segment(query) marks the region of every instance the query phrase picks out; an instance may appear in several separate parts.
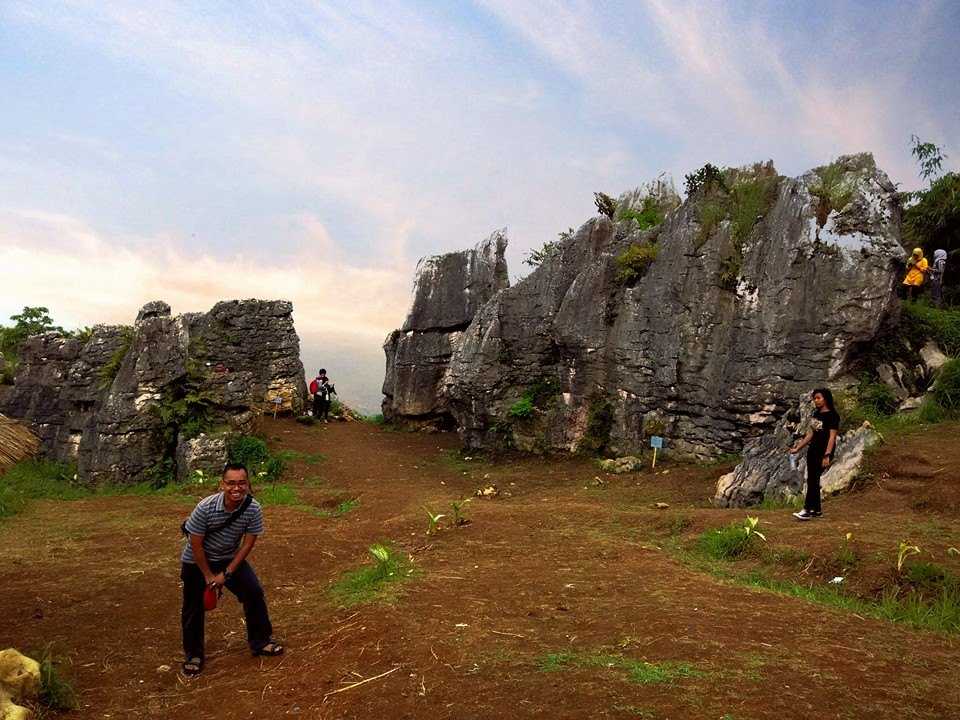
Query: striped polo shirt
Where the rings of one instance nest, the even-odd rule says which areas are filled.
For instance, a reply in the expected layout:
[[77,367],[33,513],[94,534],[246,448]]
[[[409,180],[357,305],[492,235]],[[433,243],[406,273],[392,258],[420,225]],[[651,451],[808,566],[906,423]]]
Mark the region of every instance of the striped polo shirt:
[[[204,535],[203,544],[205,554],[208,560],[229,560],[237,553],[243,534],[261,535],[264,531],[263,519],[261,505],[254,499],[241,516],[225,529],[207,535],[208,529],[222,526],[232,513],[225,509],[224,493],[220,492],[205,498],[199,502],[186,521],[186,530],[191,534]],[[181,561],[187,563],[195,563],[192,549],[189,538],[181,556]]]

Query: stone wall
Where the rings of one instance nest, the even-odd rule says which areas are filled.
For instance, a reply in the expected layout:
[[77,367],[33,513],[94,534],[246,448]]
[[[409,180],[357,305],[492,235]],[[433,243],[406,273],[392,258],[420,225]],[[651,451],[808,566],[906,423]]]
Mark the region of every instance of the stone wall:
[[[277,399],[281,411],[299,414],[304,410],[307,395],[297,336],[292,322],[292,304],[285,301],[246,300],[220,302],[208,312],[171,316],[169,305],[159,301],[148,303],[140,311],[133,326],[95,326],[90,339],[66,338],[52,332],[27,339],[21,352],[21,361],[14,385],[2,400],[2,412],[27,422],[41,438],[46,456],[76,464],[82,480],[92,483],[133,483],[161,474],[176,474],[177,447],[202,429],[224,432],[249,432],[258,414],[273,411]],[[180,451],[182,459],[196,453]]]

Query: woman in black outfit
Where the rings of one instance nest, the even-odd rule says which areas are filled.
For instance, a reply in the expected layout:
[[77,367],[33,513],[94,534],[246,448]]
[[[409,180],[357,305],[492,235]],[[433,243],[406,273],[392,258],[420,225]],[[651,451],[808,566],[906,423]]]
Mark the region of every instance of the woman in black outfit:
[[815,409],[811,419],[810,427],[803,439],[788,450],[792,454],[799,452],[802,448],[809,445],[807,453],[807,486],[804,509],[792,514],[799,520],[808,520],[822,516],[820,480],[822,473],[828,469],[832,461],[840,422],[840,418],[834,407],[834,402],[831,390],[824,388],[813,390],[812,397]]

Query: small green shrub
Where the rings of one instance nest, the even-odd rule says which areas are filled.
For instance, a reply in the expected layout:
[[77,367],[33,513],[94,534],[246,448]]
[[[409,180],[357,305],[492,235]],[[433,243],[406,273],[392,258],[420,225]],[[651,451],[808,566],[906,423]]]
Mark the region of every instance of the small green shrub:
[[950,308],[937,308],[929,305],[924,301],[907,301],[902,304],[902,314],[900,329],[911,341],[916,346],[921,346],[926,340],[931,339],[941,346],[946,354],[952,357],[960,356],[960,309]]
[[685,175],[685,187],[687,196],[691,197],[699,193],[707,194],[714,190],[726,190],[726,185],[722,170],[710,163],[706,164],[694,172]]
[[899,401],[891,388],[884,383],[872,381],[868,378],[863,378],[857,389],[858,402],[860,406],[872,414],[884,416],[893,414],[899,409]]
[[744,555],[749,551],[754,543],[752,535],[746,533],[742,524],[733,523],[729,525],[718,529],[708,530],[702,533],[697,540],[696,548],[700,554],[715,560],[728,560],[735,559]]
[[104,391],[110,387],[118,374],[123,361],[127,354],[132,344],[134,337],[134,331],[132,327],[126,326],[121,329],[121,343],[101,369],[99,375],[99,388]]
[[695,245],[697,249],[701,248],[714,233],[720,225],[727,217],[728,211],[723,202],[716,198],[702,200],[697,207],[697,211],[699,226],[695,240]]
[[508,410],[508,416],[513,419],[517,419],[521,420],[530,418],[533,414],[534,410],[533,400],[525,395],[515,402]]
[[938,592],[952,588],[960,589],[956,578],[945,568],[933,562],[918,562],[907,564],[905,570],[902,574],[903,578],[918,590],[924,592]]
[[587,427],[579,446],[580,451],[590,454],[600,454],[607,448],[614,421],[614,410],[612,404],[605,398],[601,396],[596,396],[590,400],[587,417]]
[[952,359],[943,365],[937,376],[933,392],[933,397],[941,408],[951,415],[960,412],[960,359]]
[[363,416],[363,421],[370,424],[375,425],[383,425],[387,423],[384,416],[381,412],[373,415],[367,415]]
[[721,288],[731,291],[735,291],[738,285],[743,259],[741,254],[735,251],[734,254],[728,256],[722,259],[719,266],[718,283]]
[[643,200],[641,208],[637,209],[627,207],[619,209],[617,215],[617,220],[629,222],[636,222],[639,230],[644,231],[657,226],[663,222],[664,214],[658,206],[656,197],[650,196],[646,196]]
[[228,442],[228,461],[232,463],[241,463],[247,467],[252,482],[258,480],[265,483],[275,483],[283,473],[284,465],[282,458],[272,455],[262,439],[252,436],[235,436]]
[[823,227],[832,211],[841,210],[850,202],[853,196],[853,187],[844,180],[845,169],[843,165],[835,163],[816,169],[817,178],[809,189],[810,194],[818,200],[816,211],[817,222],[819,227]]
[[[523,263],[534,268],[538,267],[545,261],[559,251],[559,242],[566,238],[562,232],[560,241],[547,241],[538,249],[531,249],[523,260]],[[574,229],[570,228],[569,234],[572,235]]]
[[393,585],[410,577],[412,570],[408,560],[387,545],[383,544],[370,545],[369,552],[375,563],[345,573],[330,589],[331,597],[343,606],[350,607],[360,604],[377,601],[389,601],[394,598]]
[[659,251],[659,247],[657,243],[642,244],[634,243],[616,258],[618,270],[616,278],[619,283],[628,285],[634,283],[645,275],[650,266],[655,260]]
[[41,710],[48,709],[56,712],[74,710],[77,706],[77,700],[75,691],[71,683],[61,675],[53,656],[51,646],[47,646],[39,659],[40,673],[40,690],[39,699]]
[[613,219],[617,208],[617,201],[608,195],[601,192],[594,192],[595,204],[599,213],[606,216],[611,219]]
[[741,247],[758,221],[765,215],[776,200],[779,178],[775,175],[757,173],[753,176],[735,183],[731,188],[730,195],[731,234],[735,243]]

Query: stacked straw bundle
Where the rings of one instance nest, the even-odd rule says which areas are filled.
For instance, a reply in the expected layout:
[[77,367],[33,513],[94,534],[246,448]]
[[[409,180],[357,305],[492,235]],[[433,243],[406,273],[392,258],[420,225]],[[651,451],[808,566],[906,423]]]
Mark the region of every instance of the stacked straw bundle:
[[36,455],[40,449],[40,440],[28,428],[16,421],[0,415],[0,473],[20,461]]

